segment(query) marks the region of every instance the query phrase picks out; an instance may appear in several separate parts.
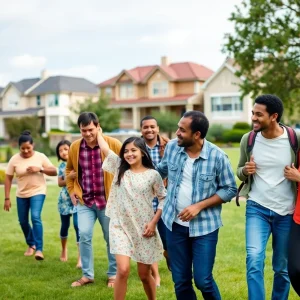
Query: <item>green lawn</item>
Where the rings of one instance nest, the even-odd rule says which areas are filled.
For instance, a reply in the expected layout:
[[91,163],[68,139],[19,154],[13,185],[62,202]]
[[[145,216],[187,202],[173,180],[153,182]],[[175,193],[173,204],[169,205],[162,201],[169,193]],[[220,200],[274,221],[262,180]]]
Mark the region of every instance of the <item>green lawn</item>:
[[[22,255],[26,248],[23,236],[17,220],[16,204],[14,200],[12,210],[9,214],[1,210],[0,215],[0,224],[2,231],[0,238],[0,255],[2,264],[0,270],[1,281],[0,286],[0,299],[99,299],[106,300],[113,299],[113,292],[105,286],[107,262],[102,234],[99,224],[95,224],[94,238],[95,276],[95,284],[80,288],[71,288],[70,283],[81,277],[81,271],[76,269],[76,248],[74,231],[72,227],[69,236],[69,261],[65,263],[60,262],[59,258],[60,252],[60,242],[59,237],[60,221],[57,209],[57,196],[59,192],[59,188],[55,186],[49,186],[43,211],[44,237],[44,250],[45,260],[41,262],[35,261],[33,257],[26,257]],[[234,201],[223,206],[223,220],[224,226],[220,230],[219,240],[214,271],[214,276],[219,287],[223,299],[234,300],[240,300],[247,299],[247,290],[245,274],[245,257],[244,226],[245,203],[241,202],[241,207],[236,207]],[[158,290],[157,300],[174,300],[175,296],[170,273],[167,269],[164,260],[160,264],[160,272],[162,279],[161,286]],[[135,263],[133,263],[129,282],[127,300],[141,300],[145,298],[142,286],[137,276]],[[271,252],[269,243],[267,254],[265,272],[265,279],[267,295],[267,299],[271,298],[272,281]],[[235,171],[238,155],[238,149],[225,149],[231,160]],[[298,299],[291,287],[290,299]],[[197,299],[202,299],[200,292]],[[3,186],[0,190],[3,196]]]

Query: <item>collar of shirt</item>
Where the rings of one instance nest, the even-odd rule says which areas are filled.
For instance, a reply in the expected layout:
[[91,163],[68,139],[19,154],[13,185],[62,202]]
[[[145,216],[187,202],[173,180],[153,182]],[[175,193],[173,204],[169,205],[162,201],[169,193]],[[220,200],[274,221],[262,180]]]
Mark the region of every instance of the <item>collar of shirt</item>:
[[99,147],[98,143],[94,148],[89,147],[84,139],[83,138],[80,146],[80,147],[84,149],[94,149],[97,148],[95,149],[99,148]]

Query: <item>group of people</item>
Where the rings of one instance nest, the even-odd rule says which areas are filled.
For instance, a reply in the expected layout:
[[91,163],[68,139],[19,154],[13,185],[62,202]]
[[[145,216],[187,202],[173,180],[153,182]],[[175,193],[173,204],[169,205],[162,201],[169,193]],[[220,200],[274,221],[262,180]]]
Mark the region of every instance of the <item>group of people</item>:
[[[79,287],[94,282],[94,263],[92,247],[93,228],[97,219],[100,223],[107,248],[108,263],[107,286],[114,287],[114,299],[125,299],[131,259],[137,262],[138,273],[148,299],[156,300],[156,291],[161,282],[157,262],[165,257],[167,265],[172,274],[177,300],[196,299],[192,281],[201,292],[204,299],[222,299],[218,287],[213,277],[213,272],[219,229],[222,225],[221,216],[222,204],[230,201],[238,192],[234,174],[227,155],[219,148],[205,139],[209,126],[208,118],[200,111],[187,111],[179,121],[176,138],[170,141],[159,134],[159,127],[155,118],[146,115],[140,122],[142,137],[131,137],[122,144],[117,140],[103,134],[97,116],[91,112],[83,112],[77,119],[82,138],[74,142],[62,141],[57,145],[56,153],[59,160],[58,184],[62,189],[59,197],[58,206],[61,219],[61,229],[60,233],[62,249],[60,260],[67,261],[67,241],[70,219],[72,215],[78,246],[77,268],[82,268],[82,277],[72,283],[72,287]],[[283,113],[282,101],[274,95],[263,95],[256,98],[252,111],[253,133],[244,135],[241,141],[237,176],[245,183],[240,194],[247,197],[246,210],[246,259],[248,298],[252,300],[265,300],[264,277],[264,262],[267,242],[272,233],[274,279],[272,299],[288,299],[290,281],[300,297],[300,193],[296,185],[300,181],[299,154],[291,145],[290,130],[279,122]],[[17,205],[19,221],[28,246],[24,256],[34,255],[37,260],[43,260],[43,229],[40,216],[46,193],[45,175],[56,176],[56,169],[45,155],[34,150],[32,137],[25,131],[19,138],[20,152],[11,158],[6,169],[4,210],[10,211],[10,192],[13,175],[17,175]],[[28,220],[29,208],[31,212],[32,229]],[[249,135],[253,146],[249,147]]]

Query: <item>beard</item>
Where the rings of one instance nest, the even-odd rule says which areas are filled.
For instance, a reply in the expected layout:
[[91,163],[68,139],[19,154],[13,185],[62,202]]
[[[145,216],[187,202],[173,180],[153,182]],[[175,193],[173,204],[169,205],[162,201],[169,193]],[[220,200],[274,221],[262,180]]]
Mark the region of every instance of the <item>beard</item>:
[[193,141],[188,141],[181,139],[177,137],[177,145],[180,147],[185,147],[185,148],[189,147],[193,145]]

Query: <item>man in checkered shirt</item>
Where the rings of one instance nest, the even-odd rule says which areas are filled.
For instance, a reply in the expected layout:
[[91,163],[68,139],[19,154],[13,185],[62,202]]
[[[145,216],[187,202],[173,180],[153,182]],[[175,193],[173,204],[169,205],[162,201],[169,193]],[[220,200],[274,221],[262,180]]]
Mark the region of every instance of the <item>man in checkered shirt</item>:
[[[147,149],[150,155],[155,166],[160,162],[163,156],[165,147],[169,140],[169,139],[163,137],[159,135],[159,127],[155,118],[151,116],[146,116],[141,120],[140,125],[141,129],[141,133],[145,141]],[[157,225],[158,230],[163,244],[164,250],[164,255],[166,259],[168,268],[170,269],[169,259],[167,254],[166,233],[166,228],[161,218]],[[160,278],[158,270],[158,266],[156,262],[152,266],[152,273],[157,285],[160,286]],[[157,198],[153,198],[153,209],[155,213],[158,206],[158,202]]]

